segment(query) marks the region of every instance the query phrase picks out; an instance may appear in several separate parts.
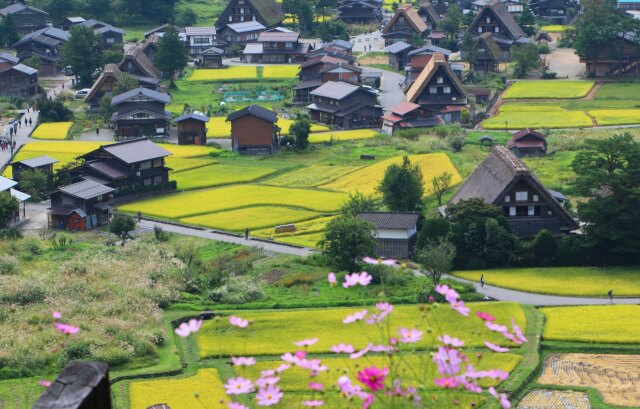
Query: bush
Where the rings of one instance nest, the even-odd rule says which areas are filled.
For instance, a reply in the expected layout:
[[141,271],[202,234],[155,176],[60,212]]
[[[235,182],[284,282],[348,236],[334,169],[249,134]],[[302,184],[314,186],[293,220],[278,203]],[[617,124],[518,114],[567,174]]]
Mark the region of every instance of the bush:
[[42,252],[42,248],[40,242],[40,240],[32,237],[28,238],[27,238],[22,241],[22,250],[30,254],[31,255],[40,255]]
[[451,232],[451,225],[445,218],[439,217],[426,219],[419,233],[416,246],[419,250],[430,242],[434,242],[445,238]]
[[242,304],[262,298],[264,293],[262,287],[259,282],[252,277],[242,276],[232,276],[227,279],[226,283],[222,286],[209,292],[206,297],[208,301],[219,302],[231,304]]
[[60,234],[55,236],[51,239],[51,244],[53,249],[57,251],[62,251],[72,244],[73,240],[72,238],[64,234]]
[[22,235],[20,231],[17,227],[11,227],[9,228],[0,230],[0,239],[9,240],[16,240],[22,238]]
[[412,140],[416,140],[425,133],[423,129],[417,128],[412,128],[410,129],[400,130],[394,133],[394,136],[401,138]]
[[367,271],[372,277],[371,284],[379,284],[390,287],[405,286],[409,280],[409,278],[407,271],[398,268],[382,265],[373,265],[371,266],[367,266]]
[[556,79],[557,73],[555,72],[545,71],[544,73],[543,71],[542,78],[545,79]]
[[17,272],[19,267],[19,262],[14,256],[8,255],[6,256],[0,256],[0,275],[8,275],[13,274]]
[[538,46],[538,53],[541,54],[548,54],[550,53],[550,49],[548,44],[546,43],[540,43]]
[[169,237],[169,234],[162,229],[163,228],[157,225],[154,225],[154,235],[156,240],[160,242],[164,242],[168,241]]
[[466,135],[463,133],[458,133],[456,134],[451,134],[447,136],[446,140],[450,148],[453,152],[457,152],[461,151],[466,141]]
[[93,359],[106,363],[110,366],[118,366],[123,365],[129,362],[132,357],[130,352],[115,347],[111,347],[96,351],[92,355]]
[[284,277],[277,282],[277,284],[288,288],[293,286],[308,285],[312,284],[314,281],[313,277],[309,274],[297,273],[292,275]]
[[4,380],[16,378],[20,378],[32,376],[32,372],[25,368],[20,368],[6,367],[7,366],[0,368],[0,380]]

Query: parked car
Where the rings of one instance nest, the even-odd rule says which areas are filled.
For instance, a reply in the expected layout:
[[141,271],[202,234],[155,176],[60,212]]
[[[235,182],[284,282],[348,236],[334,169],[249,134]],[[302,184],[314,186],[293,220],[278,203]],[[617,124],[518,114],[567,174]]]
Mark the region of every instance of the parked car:
[[380,95],[380,91],[368,85],[363,85],[361,88],[368,91],[373,93],[378,96]]
[[65,66],[63,70],[64,75],[69,76],[70,76],[74,75],[73,70],[71,66]]
[[88,94],[90,90],[91,89],[86,88],[84,89],[82,89],[75,92],[74,97],[77,99],[84,99]]

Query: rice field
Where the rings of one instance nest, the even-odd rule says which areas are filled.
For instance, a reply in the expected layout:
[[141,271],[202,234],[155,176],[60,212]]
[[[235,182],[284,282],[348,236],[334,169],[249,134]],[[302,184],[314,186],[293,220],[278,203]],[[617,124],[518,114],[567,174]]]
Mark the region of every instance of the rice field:
[[543,31],[549,33],[561,33],[570,28],[573,28],[573,26],[563,25],[545,25],[540,27],[540,31]]
[[[197,69],[192,72],[191,76],[186,79],[189,81],[209,81],[232,80],[244,80],[264,78],[267,79],[286,79],[295,78],[298,73],[298,65],[276,65],[268,66],[232,66],[221,69]],[[262,74],[259,78],[258,68],[261,68]]]
[[182,223],[197,225],[220,230],[242,232],[247,228],[253,230],[283,224],[293,223],[318,217],[318,213],[308,210],[276,206],[254,206],[244,208],[179,219]]
[[65,140],[67,137],[70,129],[74,122],[53,122],[51,123],[42,123],[35,129],[31,135],[31,137],[35,139],[48,140]]
[[[331,346],[343,342],[353,344],[357,349],[362,348],[371,341],[379,342],[380,333],[378,327],[372,326],[344,325],[340,319],[362,308],[334,308],[329,315],[326,309],[267,311],[248,311],[241,314],[242,318],[250,320],[252,324],[246,329],[233,328],[224,317],[217,320],[206,321],[196,336],[201,358],[210,357],[265,355],[275,355],[294,351],[293,341],[318,336],[320,341],[309,347],[308,351],[313,353],[328,352]],[[438,329],[434,329],[434,335],[445,333],[465,339],[467,346],[482,346],[485,339],[503,345],[510,343],[503,336],[485,329],[482,321],[472,316],[464,320],[465,325],[461,326],[459,314],[447,307],[436,309]],[[508,323],[512,316],[518,324],[524,327],[526,319],[520,305],[513,303],[494,302],[469,304],[472,310],[471,315],[475,315],[475,310],[481,309],[495,316],[499,322]],[[425,328],[427,324],[418,306],[400,306],[395,307],[389,319],[390,329],[399,326]],[[426,338],[416,344],[416,348],[424,348],[432,345],[432,341]]]
[[165,158],[165,162],[166,166],[172,169],[171,179],[177,173],[192,169],[199,168],[199,167],[212,165],[218,163],[215,159],[208,157],[182,158],[180,157],[169,156]]
[[265,182],[270,185],[300,187],[313,187],[328,183],[343,176],[362,168],[362,166],[354,165],[350,166],[332,165],[318,164],[311,164],[313,165],[282,174]]
[[640,355],[584,354],[551,354],[546,358],[542,375],[538,380],[539,384],[566,386],[591,387],[597,389],[605,402],[611,405],[630,407],[640,407]]
[[207,156],[212,153],[220,152],[220,150],[213,147],[207,146],[186,145],[164,144],[158,145],[172,153],[172,157],[181,158],[195,158],[200,157]]
[[559,390],[551,390],[537,389],[528,393],[517,405],[517,409],[554,409],[561,408],[584,409],[591,409],[591,407],[587,394],[582,392]]
[[506,90],[503,95],[503,99],[575,99],[585,97],[594,85],[594,81],[581,81],[559,80],[554,81],[544,80],[535,80],[533,81],[517,81]]
[[212,164],[208,166],[202,166],[189,170],[185,170],[181,172],[172,174],[171,179],[176,181],[178,189],[183,190],[188,190],[225,185],[236,183],[243,183],[250,182],[269,175],[276,172],[278,169],[266,167],[219,164]]
[[[380,181],[381,181],[388,166],[393,163],[402,163],[403,157],[394,157],[363,168],[322,186],[324,188],[340,191],[348,192],[353,191],[359,191],[365,194],[373,194]],[[430,192],[431,179],[435,176],[447,171],[453,174],[451,185],[456,185],[463,180],[452,163],[448,155],[444,153],[435,153],[433,154],[413,155],[409,156],[411,163],[419,166],[422,171],[425,184],[425,192]]]
[[623,125],[640,123],[640,109],[620,109],[616,110],[591,110],[587,113],[594,118],[599,126]]
[[333,216],[325,216],[294,223],[296,228],[296,232],[275,233],[274,227],[251,231],[251,235],[260,238],[275,240],[286,243],[312,248],[316,247],[317,243],[322,237],[327,224],[335,217]]
[[298,65],[267,65],[263,67],[263,78],[270,78],[268,79],[277,78],[293,78],[297,76],[299,71]]
[[531,110],[525,110],[522,106],[520,111],[503,110],[508,104],[501,108],[496,116],[487,119],[482,122],[483,128],[490,130],[510,130],[527,128],[538,129],[579,128],[593,127],[593,122],[587,114],[581,111],[556,110],[558,109],[541,111],[538,106]]
[[[231,130],[231,123],[226,121],[226,117],[212,117],[207,125],[208,129],[207,134],[207,138],[230,138]],[[281,135],[288,135],[290,126],[296,121],[293,120],[279,118],[277,125],[281,128]],[[321,132],[328,131],[328,127],[318,124],[311,124],[311,132]]]
[[546,315],[546,325],[542,337],[547,340],[571,342],[600,343],[640,344],[640,305],[605,305],[603,306],[585,306],[546,308],[539,309]]
[[319,143],[335,141],[346,141],[351,140],[370,139],[380,134],[377,130],[367,129],[357,129],[355,130],[349,130],[317,133],[310,135],[308,139],[310,143]]
[[296,235],[279,237],[277,241],[284,243],[311,248],[315,248],[320,240],[324,237],[324,232],[319,232],[315,233],[312,233]]

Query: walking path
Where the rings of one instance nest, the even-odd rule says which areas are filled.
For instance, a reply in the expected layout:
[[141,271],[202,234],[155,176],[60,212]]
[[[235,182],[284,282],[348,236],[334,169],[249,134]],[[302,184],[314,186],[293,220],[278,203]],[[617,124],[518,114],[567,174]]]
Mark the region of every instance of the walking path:
[[242,237],[218,233],[207,230],[201,230],[194,228],[155,221],[147,220],[142,219],[138,224],[138,227],[145,230],[153,230],[155,225],[161,227],[164,231],[174,233],[213,240],[253,247],[276,253],[289,254],[299,256],[307,256],[312,254],[313,250],[308,248],[301,248],[293,247],[276,243],[252,240],[246,240]]
[[[472,284],[477,292],[484,295],[500,301],[509,301],[538,306],[577,305],[605,305],[610,303],[607,297],[599,298],[575,297],[548,295],[530,293],[496,287],[488,285],[481,287],[480,283],[445,274],[444,277],[465,283]],[[614,298],[613,304],[640,304],[640,298]]]

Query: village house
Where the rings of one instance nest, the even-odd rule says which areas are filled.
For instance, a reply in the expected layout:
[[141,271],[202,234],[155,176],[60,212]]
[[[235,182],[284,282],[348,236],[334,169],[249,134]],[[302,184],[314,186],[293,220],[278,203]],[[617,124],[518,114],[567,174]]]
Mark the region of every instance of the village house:
[[[522,14],[524,7],[524,3],[517,0],[499,0],[507,9],[507,11],[517,18]],[[478,12],[484,7],[490,4],[493,0],[476,0],[471,3],[471,8],[474,12]]]
[[[100,101],[105,96],[112,96],[113,91],[116,87],[119,80],[123,74],[116,64],[107,64],[98,78],[91,87],[89,92],[83,101],[89,105],[90,112],[98,112],[100,108]],[[131,76],[137,80],[140,86],[152,90],[157,90],[160,80],[156,78],[136,76]]]
[[446,60],[444,55],[440,53],[434,53],[425,67],[406,93],[407,101],[418,104],[423,108],[426,113],[430,118],[440,114],[446,123],[454,123],[460,121],[460,112],[467,107],[467,96],[463,85]]
[[396,131],[401,130],[415,128],[423,128],[436,126],[446,124],[439,115],[431,117],[427,115],[431,114],[427,112],[419,105],[411,102],[404,101],[390,108],[389,112],[382,116],[382,123],[381,132],[392,136]]
[[45,175],[46,175],[50,183],[52,182],[54,173],[53,168],[53,164],[60,162],[56,159],[55,159],[46,155],[17,161],[11,163],[12,171],[12,178],[19,184],[21,180],[21,176],[24,171],[32,171],[39,170]]
[[60,58],[59,50],[65,42],[69,40],[70,36],[68,32],[52,27],[48,27],[29,33],[12,46],[16,49],[17,57],[22,61],[34,56],[40,58],[42,62],[39,71],[41,75],[56,75],[58,72],[58,62]]
[[441,20],[440,16],[431,3],[423,3],[419,5],[417,13],[425,24],[429,33],[437,28]]
[[189,113],[176,118],[178,138],[178,145],[206,145],[207,141],[206,140],[207,129],[206,125],[209,121],[208,117],[197,112]]
[[102,41],[102,47],[106,49],[123,46],[123,38],[125,31],[121,29],[104,22],[93,19],[90,19],[80,23],[92,29],[96,35],[100,37]]
[[492,1],[480,10],[468,28],[466,32],[475,38],[484,33],[491,33],[492,38],[498,45],[508,60],[509,52],[512,46],[531,42],[503,3],[495,1]]
[[[493,72],[497,73],[501,71],[501,65],[506,65],[509,58],[509,52],[503,52],[493,38],[491,33],[487,32],[477,36],[474,40],[475,57],[471,63],[471,69],[475,72],[484,74]],[[463,58],[467,58],[466,53]]]
[[51,201],[51,207],[48,213],[48,220],[49,228],[74,231],[82,231],[91,229],[108,223],[110,215],[110,207],[108,203],[115,189],[91,180],[84,180],[57,189],[50,195]]
[[278,118],[276,113],[253,103],[249,106],[230,114],[226,119],[227,122],[231,122],[231,132],[232,150],[241,154],[247,155],[266,154],[274,154],[279,144],[279,138],[280,128],[276,125]]
[[186,27],[185,29],[186,41],[188,53],[191,58],[201,59],[204,51],[215,46],[224,46],[224,43],[217,40],[215,27]]
[[398,41],[390,45],[385,48],[388,54],[389,62],[389,66],[393,69],[399,71],[403,71],[408,63],[409,59],[408,55],[411,51],[416,50],[414,46],[403,41]]
[[138,44],[126,50],[122,60],[118,65],[118,69],[122,72],[130,75],[140,81],[150,81],[159,80],[161,77],[161,73],[154,65],[145,52],[145,46],[141,44]]
[[26,216],[26,203],[32,196],[13,188],[19,183],[14,180],[1,176],[0,177],[0,192],[9,192],[10,195],[15,198],[18,203],[18,210],[12,217],[12,223],[18,222],[20,219],[20,210],[19,205],[22,204],[22,210],[23,214],[22,217],[25,218]]
[[350,24],[368,24],[381,21],[382,19],[382,10],[383,0],[338,0],[338,18],[344,22]]
[[162,37],[164,34],[170,27],[177,32],[183,36],[185,35],[185,28],[174,25],[174,24],[168,23],[161,25],[150,30],[144,33],[143,36],[148,40],[154,33],[160,37]]
[[109,186],[114,189],[114,196],[120,196],[147,191],[158,190],[170,187],[168,173],[170,169],[165,164],[165,157],[170,156],[170,152],[145,138],[138,138],[103,146],[77,158],[85,160],[83,164],[72,171],[72,177],[74,181],[88,180]]
[[359,85],[361,80],[362,69],[349,63],[349,59],[345,59],[328,55],[323,55],[308,59],[300,65],[300,70],[298,75],[300,82],[294,89],[294,103],[309,103],[311,100],[311,92],[326,82],[331,81],[344,81],[355,85]]
[[34,97],[38,92],[38,70],[23,64],[17,64],[4,68],[0,68],[0,96],[11,97]]
[[61,25],[61,28],[65,31],[69,31],[72,26],[81,24],[85,22],[86,21],[83,17],[79,16],[73,16],[71,17],[66,17],[63,21]]
[[14,2],[16,3],[0,9],[0,18],[5,18],[10,15],[11,15],[19,31],[23,34],[27,34],[47,27],[47,19],[49,15],[45,11],[32,7],[21,2]]
[[[531,10],[536,17],[554,24],[567,24],[579,10],[579,0],[535,0],[528,3]],[[623,2],[628,0],[618,0],[618,7]],[[631,0],[639,4],[636,0]]]
[[416,38],[420,39],[424,39],[430,31],[426,24],[418,14],[411,4],[404,4],[399,6],[396,12],[391,19],[382,30],[382,36],[385,40],[385,45],[388,46],[399,41],[412,44]]
[[262,24],[256,21],[249,21],[247,22],[229,24],[218,30],[220,38],[226,43],[225,50],[226,54],[231,54],[231,48],[235,46],[243,48],[250,42],[256,42],[260,34],[266,30],[266,27]]
[[275,27],[281,24],[284,20],[284,15],[282,9],[282,5],[274,0],[231,0],[217,20],[215,26],[219,31],[229,24],[255,21],[267,28]]
[[210,47],[202,52],[201,61],[198,67],[205,68],[223,68],[223,62],[224,50],[220,48],[214,47]]
[[508,148],[515,156],[520,157],[531,156],[535,157],[544,156],[547,151],[547,142],[544,134],[527,128],[513,134],[511,140],[508,141]]
[[457,193],[450,199],[449,204],[454,204],[472,198],[482,198],[486,203],[495,205],[503,209],[504,215],[514,233],[521,237],[531,237],[536,235],[540,230],[545,229],[556,235],[566,234],[578,228],[578,224],[552,194],[542,184],[523,162],[516,157],[505,147],[501,145],[495,145],[490,153],[464,183]]
[[415,251],[418,231],[421,223],[424,218],[419,212],[362,212],[357,217],[374,225],[377,244],[376,256],[380,257],[394,259],[408,259],[412,257]]
[[352,64],[357,60],[352,54],[353,43],[342,40],[335,40],[331,42],[324,44],[320,47],[314,50],[310,50],[307,54],[305,62],[316,59],[320,57],[327,56],[338,58],[348,63]]
[[171,118],[171,113],[165,110],[165,106],[171,103],[171,96],[167,94],[140,87],[112,97],[111,106],[114,111],[111,118],[115,133],[118,138],[137,138],[145,136],[163,136],[169,133],[169,121]]
[[593,57],[588,59],[582,58],[579,60],[586,64],[586,72],[590,75],[599,77],[604,76],[615,76],[619,75],[636,76],[640,76],[640,48],[637,43],[636,33],[630,32],[618,34],[617,39],[594,51]]
[[413,83],[420,74],[431,59],[434,53],[441,53],[447,62],[452,51],[433,45],[427,45],[422,47],[412,50],[407,53],[407,63],[405,67],[405,84],[409,85]]
[[378,103],[376,94],[358,86],[344,82],[329,81],[311,92],[312,104],[307,106],[312,120],[345,129],[379,127],[380,116],[382,115],[382,108]]
[[8,68],[17,64],[21,61],[20,60],[19,58],[15,56],[5,52],[0,52],[0,70],[3,69]]
[[243,57],[246,63],[298,63],[303,61],[310,48],[310,44],[306,43],[300,43],[300,33],[291,31],[268,30],[261,33],[256,42],[247,43],[243,52]]

